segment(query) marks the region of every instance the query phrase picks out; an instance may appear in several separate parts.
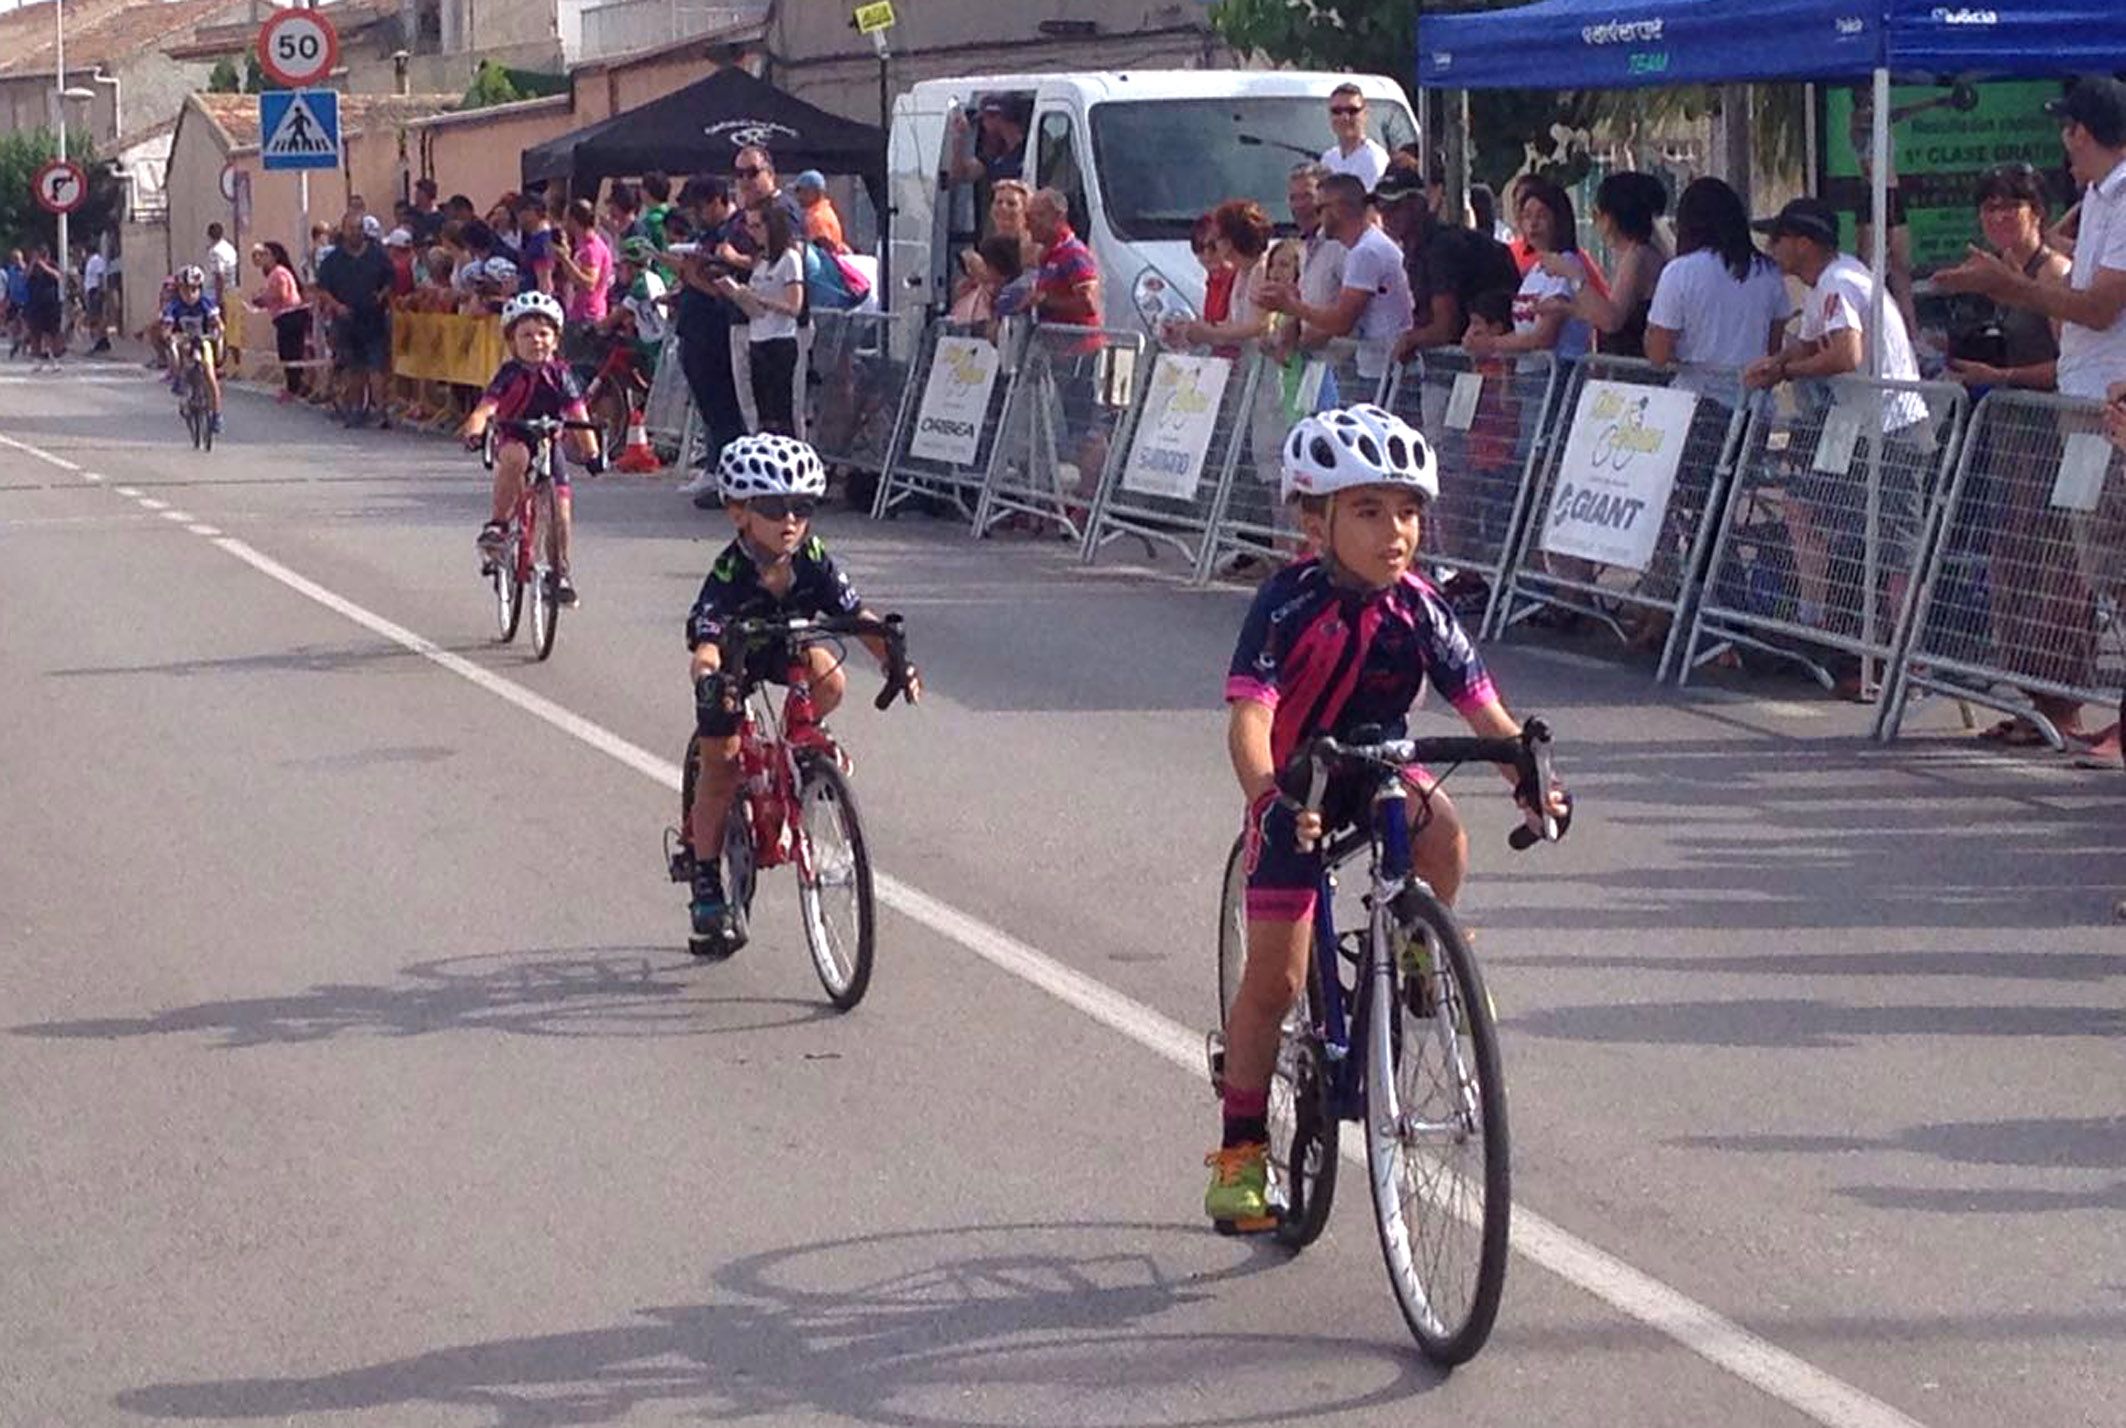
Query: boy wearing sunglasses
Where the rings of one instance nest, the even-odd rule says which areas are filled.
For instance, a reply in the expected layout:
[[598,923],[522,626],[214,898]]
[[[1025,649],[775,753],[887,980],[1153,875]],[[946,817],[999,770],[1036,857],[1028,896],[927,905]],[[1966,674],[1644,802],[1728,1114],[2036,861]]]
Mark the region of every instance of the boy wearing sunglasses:
[[[779,642],[748,650],[741,669],[724,671],[718,642],[729,620],[777,616],[859,616],[867,613],[850,582],[810,530],[810,521],[826,489],[824,467],[810,445],[786,436],[758,433],[726,444],[719,459],[719,488],[738,534],[713,564],[689,616],[687,627],[696,697],[699,774],[688,822],[695,856],[691,908],[694,938],[723,958],[742,948],[746,937],[741,910],[729,903],[722,883],[720,853],[739,776],[739,733],[745,696],[761,682],[788,683],[792,652]],[[815,721],[822,721],[840,705],[847,686],[837,651],[814,645],[803,656]],[[861,642],[886,670],[889,652],[882,639],[862,637]],[[910,698],[920,696],[920,679],[909,669]]]

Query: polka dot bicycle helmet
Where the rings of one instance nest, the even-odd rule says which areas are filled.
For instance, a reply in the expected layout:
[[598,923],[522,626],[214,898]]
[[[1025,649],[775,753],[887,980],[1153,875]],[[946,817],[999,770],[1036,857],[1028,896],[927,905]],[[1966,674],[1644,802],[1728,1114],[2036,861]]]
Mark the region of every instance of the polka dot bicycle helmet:
[[558,330],[564,326],[564,315],[559,302],[549,294],[535,290],[517,295],[504,304],[501,315],[505,334],[513,330],[518,322],[528,317],[536,316],[545,318]]
[[724,501],[741,502],[762,496],[791,495],[825,497],[826,479],[824,468],[814,449],[804,442],[777,434],[754,434],[737,439],[723,448],[719,464],[719,489]]
[[179,270],[175,276],[176,286],[204,286],[205,276],[203,269],[196,265],[190,265]]
[[1282,450],[1281,497],[1322,496],[1360,486],[1391,485],[1413,488],[1427,504],[1437,498],[1439,489],[1435,457],[1425,438],[1397,416],[1373,404],[1357,404],[1344,409],[1324,411],[1301,419],[1289,432]]

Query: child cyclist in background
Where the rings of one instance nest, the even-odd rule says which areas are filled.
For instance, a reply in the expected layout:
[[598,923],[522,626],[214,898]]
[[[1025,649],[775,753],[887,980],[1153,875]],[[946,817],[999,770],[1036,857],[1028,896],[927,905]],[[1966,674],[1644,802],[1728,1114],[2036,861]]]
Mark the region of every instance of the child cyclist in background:
[[[783,615],[868,616],[857,594],[809,525],[826,488],[825,470],[812,446],[785,435],[757,434],[734,440],[720,453],[719,488],[738,535],[713,564],[687,621],[696,692],[699,775],[688,823],[695,857],[691,909],[694,936],[726,957],[744,945],[746,935],[741,912],[728,901],[722,882],[720,854],[739,775],[739,731],[746,692],[761,682],[786,683],[792,661],[787,648],[771,647],[749,651],[743,670],[723,671],[719,643],[727,620]],[[822,721],[840,705],[847,685],[836,650],[813,645],[804,654],[815,720]],[[884,640],[866,636],[861,641],[885,669],[889,656]],[[909,698],[919,698],[921,681],[912,666],[908,670]]]
[[205,275],[200,266],[186,266],[175,275],[175,291],[162,310],[161,325],[172,354],[170,369],[172,390],[180,387],[182,363],[179,335],[188,324],[196,324],[203,342],[200,362],[211,407],[211,428],[216,435],[222,432],[222,396],[218,378],[219,344],[224,326],[218,304],[204,293]]
[[[558,358],[564,316],[557,300],[534,290],[511,299],[502,309],[505,340],[511,351],[459,432],[470,446],[479,443],[491,420],[524,421],[542,418],[589,421],[583,391],[569,365]],[[504,559],[509,525],[530,474],[532,450],[523,436],[504,429],[496,443],[491,518],[478,533],[477,546],[490,562]],[[557,550],[556,601],[563,606],[575,606],[578,598],[571,579],[572,495],[565,461],[556,461],[554,473]],[[593,476],[605,469],[595,432],[573,429],[563,434],[563,441]]]
[[[1507,710],[1467,635],[1441,596],[1413,572],[1425,509],[1440,489],[1433,455],[1423,436],[1380,407],[1361,405],[1302,418],[1283,443],[1281,486],[1318,554],[1291,564],[1264,583],[1244,623],[1227,682],[1229,753],[1247,803],[1247,951],[1242,983],[1227,1017],[1222,1146],[1206,1159],[1213,1170],[1204,1210],[1217,1223],[1244,1232],[1275,1228],[1274,1209],[1266,1199],[1267,1100],[1283,1021],[1304,983],[1325,833],[1364,816],[1351,789],[1331,785],[1323,814],[1307,814],[1279,796],[1276,774],[1309,739],[1325,733],[1342,739],[1366,724],[1403,738],[1406,715],[1428,679],[1481,737],[1518,738],[1521,725]],[[1467,870],[1467,839],[1454,807],[1425,769],[1407,769],[1414,872],[1451,906]],[[1571,805],[1558,789],[1549,797],[1561,834]]]

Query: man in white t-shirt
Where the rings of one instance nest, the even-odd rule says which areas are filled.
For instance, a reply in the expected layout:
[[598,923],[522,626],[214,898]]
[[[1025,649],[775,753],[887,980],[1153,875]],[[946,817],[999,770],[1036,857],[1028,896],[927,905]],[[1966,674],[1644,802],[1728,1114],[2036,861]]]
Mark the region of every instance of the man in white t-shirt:
[[[1876,570],[1874,640],[1886,642],[1916,568],[1922,489],[1936,455],[1928,405],[1917,392],[1845,392],[1827,386],[1816,403],[1822,419],[1813,454],[1800,453],[1804,472],[1790,482],[1786,516],[1794,545],[1798,624],[1852,637],[1870,633],[1861,611],[1866,569]],[[1867,376],[1871,358],[1868,324],[1877,304],[1877,284],[1872,270],[1838,249],[1839,215],[1821,200],[1802,198],[1788,204],[1776,218],[1753,225],[1770,236],[1771,256],[1783,272],[1807,285],[1798,337],[1744,369],[1744,385],[1761,390],[1795,379],[1821,385],[1836,377]],[[1881,306],[1881,379],[1917,383],[1917,360],[1899,306],[1885,299]],[[1856,656],[1836,654],[1824,657],[1844,697],[1863,697],[1863,666]],[[1858,432],[1848,455],[1835,457],[1831,445],[1840,415]],[[1864,444],[1858,438],[1875,426],[1880,440]]]
[[1338,85],[1329,98],[1330,127],[1337,141],[1322,154],[1321,162],[1331,173],[1348,175],[1358,179],[1368,194],[1377,186],[1387,167],[1389,155],[1383,146],[1367,137],[1367,109],[1365,97],[1355,83]]
[[1345,336],[1358,342],[1357,371],[1361,377],[1376,379],[1386,374],[1395,340],[1413,323],[1413,299],[1400,248],[1371,222],[1366,189],[1357,178],[1339,173],[1320,183],[1317,200],[1323,232],[1346,248],[1341,289],[1328,305],[1310,304],[1298,290],[1285,284],[1264,284],[1256,299],[1261,307],[1297,317],[1303,325],[1303,340],[1311,348]]
[[[2004,305],[2039,312],[2060,326],[2057,388],[2062,395],[2088,401],[2107,401],[2107,392],[2126,379],[2126,85],[2107,77],[2086,77],[2062,98],[2046,103],[2045,111],[2060,121],[2062,142],[2075,180],[2085,186],[2071,272],[2068,284],[2039,283],[1994,255],[1974,247],[1964,263],[1936,274],[1936,286],[1951,293],[1978,292]],[[2097,738],[2080,763],[2116,768],[2126,761],[2117,724]]]
[[93,354],[111,351],[105,315],[105,291],[109,263],[100,249],[91,249],[82,265],[82,284],[85,315],[95,339],[89,351]]

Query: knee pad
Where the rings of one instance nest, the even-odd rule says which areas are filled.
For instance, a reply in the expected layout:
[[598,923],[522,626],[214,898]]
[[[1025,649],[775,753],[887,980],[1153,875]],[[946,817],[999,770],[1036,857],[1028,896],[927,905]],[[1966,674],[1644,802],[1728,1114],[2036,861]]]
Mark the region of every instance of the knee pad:
[[697,732],[703,738],[722,739],[738,734],[742,720],[741,690],[737,681],[720,671],[703,675],[696,683],[696,710]]

